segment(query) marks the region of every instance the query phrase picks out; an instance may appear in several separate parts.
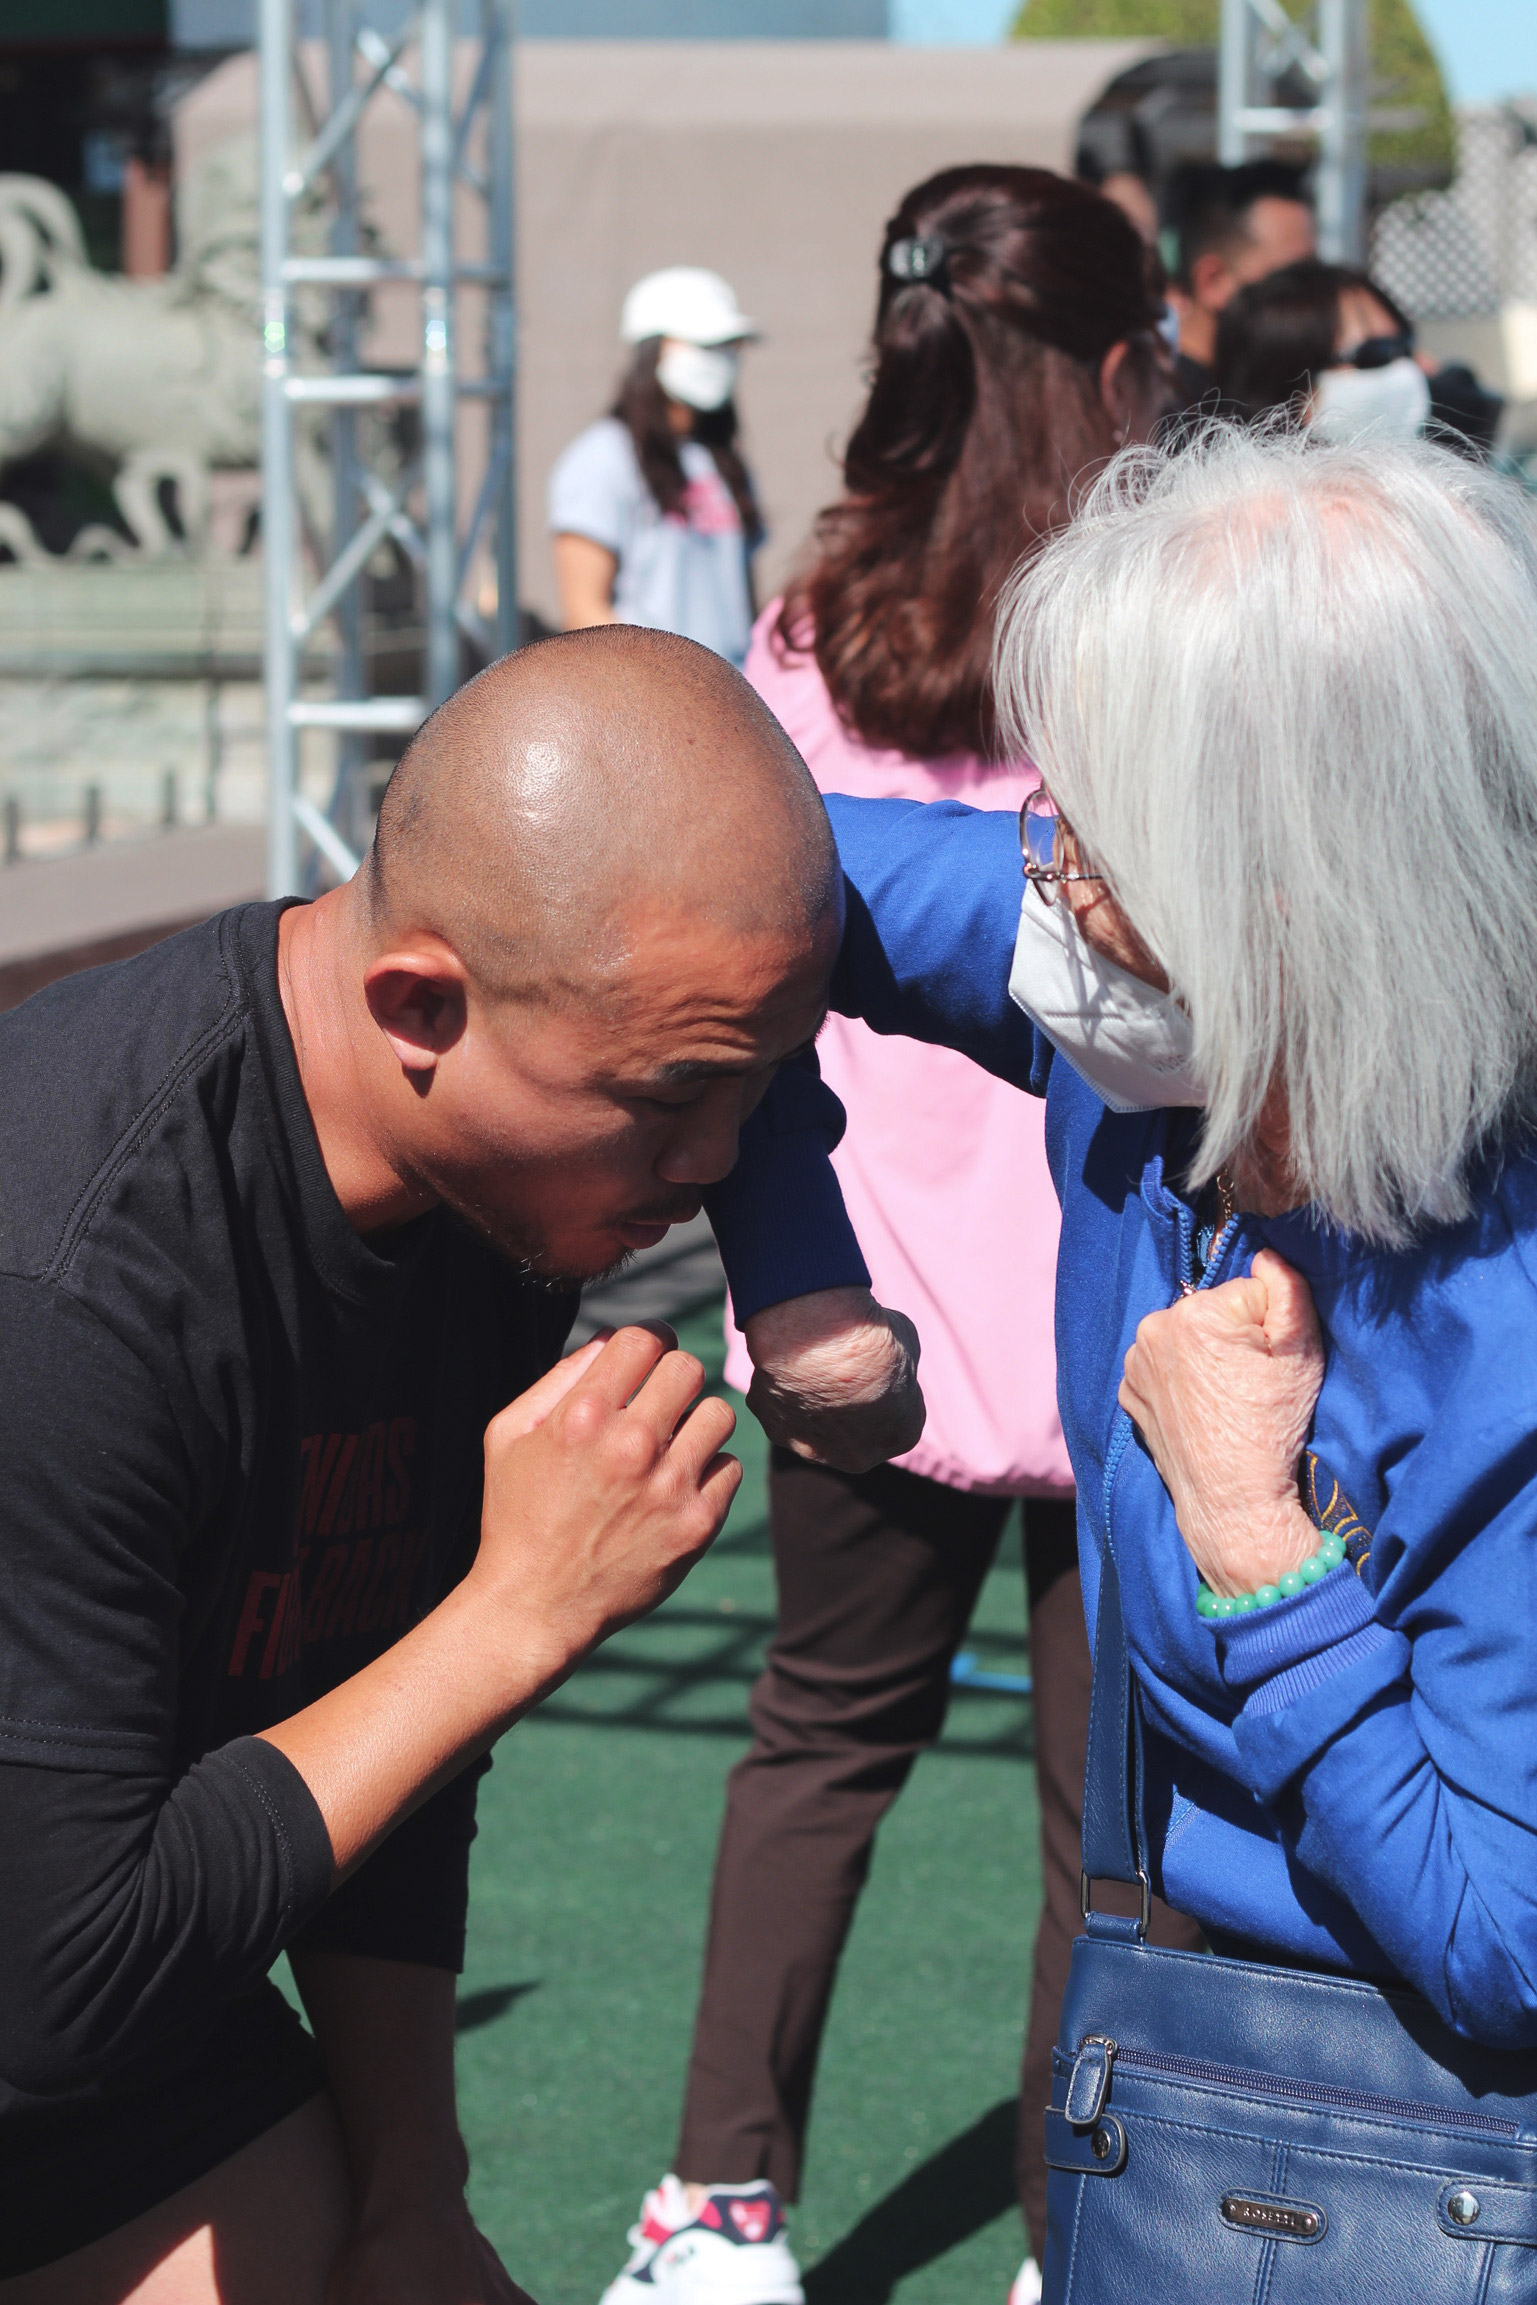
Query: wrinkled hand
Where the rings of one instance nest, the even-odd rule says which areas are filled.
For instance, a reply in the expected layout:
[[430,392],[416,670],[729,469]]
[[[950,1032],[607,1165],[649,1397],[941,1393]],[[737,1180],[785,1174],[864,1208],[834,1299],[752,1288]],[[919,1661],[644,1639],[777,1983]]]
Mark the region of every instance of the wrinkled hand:
[[916,1330],[906,1316],[879,1306],[866,1289],[846,1287],[816,1292],[766,1308],[744,1323],[744,1333],[755,1371],[747,1402],[771,1441],[803,1457],[856,1475],[912,1448],[922,1434],[926,1412],[917,1376],[920,1348]]
[[675,1588],[718,1533],[741,1478],[740,1462],[719,1452],[736,1425],[734,1413],[719,1397],[700,1398],[705,1372],[696,1357],[672,1348],[672,1333],[629,1326],[574,1353],[500,1413],[486,1430],[482,1541],[470,1578],[565,1670],[608,1634],[652,1609]]
[[1251,1276],[1200,1292],[1144,1319],[1126,1358],[1118,1399],[1137,1425],[1169,1492],[1182,1535],[1207,1585],[1220,1596],[1252,1591],[1302,1564],[1319,1540],[1297,1494],[1297,1466],[1324,1374],[1324,1350],[1312,1296],[1303,1278],[1268,1249],[1255,1257]]
[[475,2227],[463,2198],[395,2206],[370,2217],[365,2211],[332,2272],[327,2291],[327,2305],[533,2305],[533,2301],[507,2274],[496,2252]]

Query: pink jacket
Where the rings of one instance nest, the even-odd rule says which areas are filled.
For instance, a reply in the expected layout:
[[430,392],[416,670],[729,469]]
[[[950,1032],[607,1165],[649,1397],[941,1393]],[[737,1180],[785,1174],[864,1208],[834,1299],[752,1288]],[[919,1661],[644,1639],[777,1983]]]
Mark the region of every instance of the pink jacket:
[[[920,1331],[928,1424],[919,1446],[897,1462],[910,1471],[965,1490],[1028,1496],[1071,1493],[1072,1480],[1056,1407],[1053,1304],[1059,1209],[1044,1157],[1042,1104],[998,1083],[957,1053],[873,1034],[862,1022],[833,1016],[817,1044],[821,1069],[846,1106],[850,1125],[833,1161],[880,1300],[910,1314]],[[757,621],[744,670],[799,749],[820,789],[874,797],[951,798],[989,808],[1017,808],[1036,779],[1029,767],[990,766],[969,755],[930,762],[865,747],[842,727],[812,656],[780,657],[770,635],[780,605],[775,601]],[[752,1367],[728,1309],[728,1381],[745,1388]]]

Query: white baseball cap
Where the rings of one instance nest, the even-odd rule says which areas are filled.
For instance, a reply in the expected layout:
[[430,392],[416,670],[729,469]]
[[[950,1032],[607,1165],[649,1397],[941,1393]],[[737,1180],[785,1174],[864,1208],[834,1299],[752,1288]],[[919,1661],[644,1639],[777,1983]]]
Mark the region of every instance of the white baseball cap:
[[646,275],[631,288],[624,301],[621,320],[621,338],[632,345],[654,337],[672,338],[708,348],[758,336],[757,324],[739,310],[734,290],[723,277],[706,269],[680,266],[663,269]]

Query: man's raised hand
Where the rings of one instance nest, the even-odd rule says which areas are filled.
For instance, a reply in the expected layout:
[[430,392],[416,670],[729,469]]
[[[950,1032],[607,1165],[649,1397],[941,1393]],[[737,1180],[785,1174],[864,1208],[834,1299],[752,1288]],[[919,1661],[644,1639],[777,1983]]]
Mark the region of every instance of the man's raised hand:
[[741,1480],[740,1462],[720,1452],[735,1428],[735,1413],[719,1397],[701,1397],[705,1370],[694,1356],[671,1347],[669,1334],[629,1326],[582,1349],[508,1406],[487,1428],[481,1548],[470,1578],[484,1596],[506,1610],[520,1646],[537,1645],[559,1678],[606,1635],[650,1610],[671,1593],[718,1533]]

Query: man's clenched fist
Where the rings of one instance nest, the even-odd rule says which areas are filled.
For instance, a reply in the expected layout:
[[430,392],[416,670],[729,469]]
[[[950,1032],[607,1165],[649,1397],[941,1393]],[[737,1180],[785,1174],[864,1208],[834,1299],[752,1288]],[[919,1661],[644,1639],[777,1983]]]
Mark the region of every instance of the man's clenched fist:
[[700,1398],[705,1372],[696,1357],[671,1348],[671,1333],[628,1326],[568,1357],[494,1419],[486,1433],[482,1542],[471,1577],[568,1670],[597,1642],[666,1599],[717,1535],[741,1480],[741,1463],[720,1451],[736,1425],[733,1410],[717,1397]]

